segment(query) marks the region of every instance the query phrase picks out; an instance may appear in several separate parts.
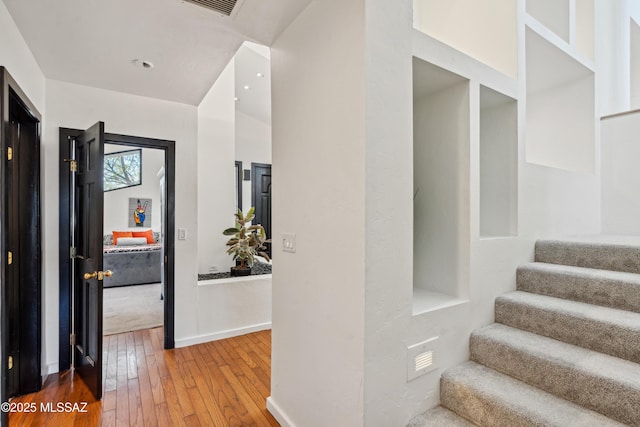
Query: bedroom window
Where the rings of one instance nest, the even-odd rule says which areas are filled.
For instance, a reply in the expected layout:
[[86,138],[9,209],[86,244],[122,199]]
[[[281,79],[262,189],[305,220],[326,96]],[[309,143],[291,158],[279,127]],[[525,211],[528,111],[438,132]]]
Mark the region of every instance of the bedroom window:
[[142,184],[141,179],[141,149],[104,154],[104,192],[140,185]]

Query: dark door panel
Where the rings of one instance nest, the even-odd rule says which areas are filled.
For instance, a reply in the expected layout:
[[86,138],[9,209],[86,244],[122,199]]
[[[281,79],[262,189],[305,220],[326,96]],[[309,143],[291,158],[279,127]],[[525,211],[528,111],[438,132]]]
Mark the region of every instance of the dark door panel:
[[[260,224],[264,227],[268,239],[272,239],[271,224],[271,165],[267,164],[252,163],[252,203],[255,208],[255,218],[251,223]],[[272,247],[271,243],[266,243],[267,250],[266,251],[271,258],[272,256]]]
[[75,369],[98,400],[102,396],[102,367],[103,289],[102,285],[103,275],[103,190],[104,124],[99,122],[76,138],[74,142],[77,165],[75,176],[75,223],[72,223],[73,235],[72,242],[76,252],[74,274],[73,273],[75,342],[74,351]]

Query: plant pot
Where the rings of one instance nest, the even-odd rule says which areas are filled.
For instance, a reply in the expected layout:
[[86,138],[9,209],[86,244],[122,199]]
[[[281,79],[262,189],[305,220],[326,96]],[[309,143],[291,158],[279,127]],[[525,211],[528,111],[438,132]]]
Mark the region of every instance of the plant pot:
[[251,273],[251,268],[247,267],[248,268],[231,267],[230,272],[231,277],[238,277],[249,276]]

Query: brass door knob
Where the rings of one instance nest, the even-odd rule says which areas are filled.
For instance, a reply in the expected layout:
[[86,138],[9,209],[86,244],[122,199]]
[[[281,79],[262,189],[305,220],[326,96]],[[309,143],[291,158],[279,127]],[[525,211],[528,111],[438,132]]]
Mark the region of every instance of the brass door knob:
[[105,271],[95,271],[92,273],[85,273],[83,277],[84,277],[85,280],[88,280],[96,278],[100,281],[101,281],[106,277],[110,277],[114,274],[111,270],[107,270]]

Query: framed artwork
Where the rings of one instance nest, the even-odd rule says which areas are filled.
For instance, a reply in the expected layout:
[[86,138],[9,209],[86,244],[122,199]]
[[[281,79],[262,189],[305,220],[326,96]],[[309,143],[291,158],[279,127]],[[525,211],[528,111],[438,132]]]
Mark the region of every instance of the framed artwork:
[[152,199],[144,198],[129,198],[128,217],[128,227],[144,227],[151,228],[152,224]]
[[129,187],[141,185],[141,174],[142,164],[141,148],[135,150],[131,150],[112,153],[106,153],[104,156],[104,192],[111,191]]

